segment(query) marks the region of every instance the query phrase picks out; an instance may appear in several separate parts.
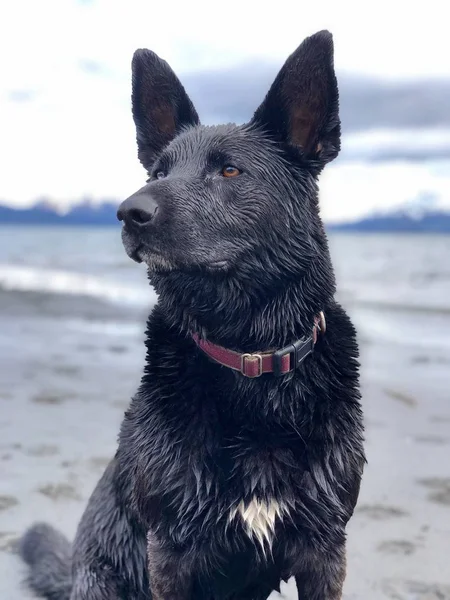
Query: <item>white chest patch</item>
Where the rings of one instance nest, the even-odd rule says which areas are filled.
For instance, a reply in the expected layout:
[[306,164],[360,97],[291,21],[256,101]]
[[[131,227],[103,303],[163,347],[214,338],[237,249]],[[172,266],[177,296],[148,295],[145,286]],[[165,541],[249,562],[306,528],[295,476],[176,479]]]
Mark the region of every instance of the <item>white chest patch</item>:
[[289,515],[288,505],[276,500],[262,501],[255,497],[247,505],[242,501],[235,507],[230,512],[229,518],[230,522],[239,517],[243,520],[248,535],[258,541],[264,551],[266,543],[271,548],[277,518],[281,520],[285,517]]

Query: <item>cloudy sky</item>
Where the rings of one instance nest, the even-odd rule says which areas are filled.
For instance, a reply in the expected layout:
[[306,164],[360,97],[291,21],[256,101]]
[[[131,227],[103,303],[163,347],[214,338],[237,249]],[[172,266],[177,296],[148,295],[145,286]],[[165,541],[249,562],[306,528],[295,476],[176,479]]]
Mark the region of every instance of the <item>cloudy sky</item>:
[[[450,79],[448,24],[443,0],[431,0],[418,4],[380,0],[373,2],[325,0],[309,2],[279,0],[266,4],[259,2],[216,3],[209,0],[154,2],[150,0],[16,0],[0,3],[0,201],[24,206],[43,194],[64,206],[85,195],[98,199],[105,197],[124,198],[142,184],[145,175],[136,158],[134,132],[130,109],[130,63],[133,51],[138,47],[149,47],[169,61],[199,104],[210,112],[199,116],[209,122],[214,114],[214,89],[208,90],[208,81],[221,82],[220,103],[223,112],[229,104],[231,114],[242,112],[242,119],[250,117],[251,107],[244,103],[236,108],[237,98],[255,95],[251,81],[262,71],[268,82],[283,61],[307,35],[324,28],[332,30],[335,40],[335,62],[339,72],[354,78],[378,77],[388,81],[388,85],[425,78]],[[348,179],[348,164],[325,181],[327,197],[332,193],[331,181]],[[240,94],[227,87],[227,77],[240,82]]]

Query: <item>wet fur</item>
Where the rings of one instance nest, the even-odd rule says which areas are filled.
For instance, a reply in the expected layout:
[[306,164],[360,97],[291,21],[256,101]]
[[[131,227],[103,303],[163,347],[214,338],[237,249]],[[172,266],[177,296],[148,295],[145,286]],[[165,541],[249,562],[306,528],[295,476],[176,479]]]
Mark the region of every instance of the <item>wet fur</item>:
[[[295,576],[301,600],[340,600],[345,576],[345,529],[357,500],[364,459],[355,328],[334,298],[335,280],[318,207],[317,174],[338,154],[340,133],[337,86],[334,74],[331,35],[324,31],[306,40],[288,60],[251,122],[244,126],[202,127],[191,101],[168,65],[148,50],[137,51],[133,63],[133,108],[140,159],[151,176],[145,191],[159,203],[158,218],[147,227],[125,223],[124,244],[130,254],[148,262],[150,279],[160,298],[148,319],[146,365],[141,384],[128,409],[121,427],[118,450],[89,501],[73,545],[71,570],[69,543],[48,526],[38,525],[24,534],[20,552],[31,568],[30,585],[49,600],[166,600],[264,598],[284,579]],[[325,311],[328,327],[312,353],[295,372],[279,379],[269,374],[253,380],[209,360],[192,341],[192,331],[242,353],[281,347],[309,333],[318,310]],[[242,167],[243,175],[229,182],[219,176],[224,162]],[[164,170],[165,178],[157,180],[154,173]]]

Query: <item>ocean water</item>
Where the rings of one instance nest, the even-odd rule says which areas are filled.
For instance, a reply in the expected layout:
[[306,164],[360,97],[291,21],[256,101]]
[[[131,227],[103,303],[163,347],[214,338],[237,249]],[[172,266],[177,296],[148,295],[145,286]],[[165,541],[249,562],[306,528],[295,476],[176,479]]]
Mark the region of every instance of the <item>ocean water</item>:
[[[93,327],[106,331],[118,331],[135,319],[138,323],[157,299],[148,282],[144,266],[133,263],[124,253],[118,228],[70,228],[2,227],[0,231],[0,296],[3,315],[9,314],[36,319],[57,315],[60,321],[77,322],[80,328]],[[338,297],[353,317],[363,340],[438,349],[450,349],[450,236],[407,235],[403,234],[364,235],[339,233],[328,236],[338,284]]]

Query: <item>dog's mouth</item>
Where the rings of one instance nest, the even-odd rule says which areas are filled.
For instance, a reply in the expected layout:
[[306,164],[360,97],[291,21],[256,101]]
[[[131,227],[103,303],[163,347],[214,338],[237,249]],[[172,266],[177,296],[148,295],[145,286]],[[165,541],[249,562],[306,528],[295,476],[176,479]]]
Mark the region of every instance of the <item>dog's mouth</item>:
[[131,259],[138,263],[143,263],[152,271],[165,272],[174,271],[177,267],[173,261],[166,257],[158,251],[143,244],[139,244],[133,249],[127,249],[127,253]]
[[134,261],[139,264],[143,263],[152,271],[163,273],[178,270],[196,271],[201,270],[213,273],[219,273],[227,271],[230,265],[229,260],[224,258],[198,263],[188,261],[185,256],[179,261],[175,259],[131,234],[125,227],[122,231],[122,239],[125,250],[128,256]]
[[127,253],[132,260],[139,264],[143,262],[141,257],[140,254],[141,247],[139,245],[137,248],[129,253],[127,251]]
[[167,272],[177,270],[185,270],[189,271],[196,270],[202,266],[209,272],[223,272],[227,270],[228,265],[228,261],[224,260],[218,260],[209,262],[203,265],[185,265],[177,264],[157,251],[140,244],[129,256],[136,262],[146,264],[149,269],[162,272]]
[[135,249],[129,252],[129,255],[131,259],[138,263],[146,263],[150,261],[150,256],[160,255],[155,251],[143,245],[144,244],[139,244]]
[[132,234],[124,227],[122,230],[122,241],[127,255],[134,261],[138,263],[144,263],[151,268],[157,263],[164,264],[168,267],[171,262],[162,253],[146,244]]

